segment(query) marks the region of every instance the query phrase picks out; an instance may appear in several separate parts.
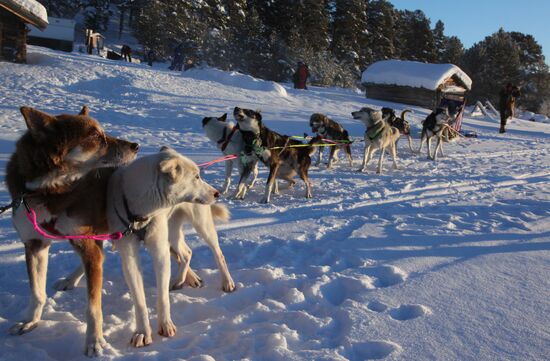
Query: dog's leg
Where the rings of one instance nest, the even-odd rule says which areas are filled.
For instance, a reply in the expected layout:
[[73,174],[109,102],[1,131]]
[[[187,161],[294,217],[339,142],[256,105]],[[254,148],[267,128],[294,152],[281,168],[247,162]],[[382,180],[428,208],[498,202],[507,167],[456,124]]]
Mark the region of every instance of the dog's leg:
[[409,148],[412,153],[414,153],[414,150],[412,144],[412,138],[409,134],[408,137],[407,135],[408,139]]
[[318,166],[319,166],[322,160],[322,155],[324,148],[323,146],[318,146],[318,155],[317,160],[315,165]]
[[337,148],[336,146],[332,146],[331,148],[330,146],[329,160],[327,165],[327,169],[329,169],[333,166],[331,165],[336,162],[335,157],[336,159],[337,153]]
[[48,255],[50,242],[43,241],[38,239],[34,239],[25,242],[25,256],[27,269],[31,291],[30,303],[28,306],[26,316],[23,321],[17,323],[10,328],[9,332],[13,335],[21,335],[31,331],[36,328],[41,318],[46,299],[46,282],[48,262]]
[[184,221],[184,213],[176,209],[168,220],[168,231],[169,233],[168,238],[170,242],[170,250],[173,254],[178,264],[178,270],[176,275],[170,286],[170,290],[175,290],[183,288],[189,270],[192,257],[192,251],[185,242],[185,234],[184,236],[182,225]]
[[218,235],[212,217],[210,206],[200,206],[199,209],[198,215],[193,217],[192,224],[196,231],[208,245],[212,251],[221,276],[222,286],[222,290],[225,292],[231,292],[235,290],[235,284],[230,274],[223,254],[219,246]]
[[[170,279],[170,248],[166,240],[168,236],[168,221],[164,216],[159,216],[154,218],[152,222],[148,225],[148,231],[145,240],[145,244],[151,254],[155,272],[157,288],[157,331],[159,335],[166,337],[173,337],[176,333],[177,329],[171,319],[169,291]],[[189,262],[186,263],[188,268]]]
[[382,166],[385,150],[385,148],[383,147],[381,148],[380,149],[380,153],[378,165],[377,172],[377,174],[381,174],[382,172]]
[[262,201],[264,203],[269,203],[272,191],[274,184],[275,181],[276,183],[276,176],[279,168],[279,164],[277,162],[276,164],[272,164],[270,167],[270,171],[266,185],[265,193],[264,198]]
[[231,176],[233,165],[233,160],[229,160],[225,162],[225,180],[224,182],[222,194],[226,194],[230,186],[231,182]]
[[248,186],[249,189],[252,188],[257,180],[257,179],[259,172],[258,162],[255,162],[253,167],[252,168],[252,179]]
[[149,321],[149,316],[146,303],[139,252],[139,242],[133,234],[129,236],[117,241],[117,244],[121,259],[123,274],[133,299],[136,322],[136,330],[131,339],[131,345],[134,347],[142,347],[152,343],[152,333]]
[[103,258],[102,241],[84,240],[82,241],[73,243],[73,246],[80,255],[85,272],[87,284],[88,298],[87,323],[86,340],[86,348],[85,352],[88,357],[95,357],[101,355],[103,348],[106,343],[103,337],[103,329],[102,331],[103,318],[101,306],[103,267]]
[[352,167],[353,167],[353,161],[351,151],[351,146],[352,145],[348,144],[345,146],[345,150],[349,161],[349,166]]
[[432,155],[431,154],[431,138],[433,137],[427,137],[427,158],[429,159],[433,159]]
[[393,143],[390,148],[392,155],[393,165],[394,169],[398,169],[397,158],[397,147],[396,143]]
[[275,179],[274,184],[273,194],[277,195],[281,194],[279,192],[279,180],[277,179]]
[[425,133],[426,132],[422,132],[420,142],[419,148],[417,152],[419,154],[421,154],[423,144],[427,137]]
[[84,275],[85,271],[84,270],[84,266],[81,264],[67,277],[59,280],[54,283],[53,288],[58,291],[65,291],[74,289],[78,284],[81,279]]
[[250,174],[252,170],[253,165],[249,162],[243,166],[242,174],[241,175],[236,193],[234,194],[233,198],[238,199],[244,199],[246,194],[247,188],[245,182]]
[[308,198],[312,198],[312,190],[311,183],[308,176],[308,171],[309,165],[300,168],[300,178],[304,181],[306,189],[306,192],[305,197]]
[[361,164],[361,168],[359,168],[359,172],[365,172],[367,169],[367,165],[368,159],[366,158],[370,158],[371,151],[371,147],[370,143],[369,145],[366,144],[367,140],[365,137],[365,150],[363,156],[363,164]]

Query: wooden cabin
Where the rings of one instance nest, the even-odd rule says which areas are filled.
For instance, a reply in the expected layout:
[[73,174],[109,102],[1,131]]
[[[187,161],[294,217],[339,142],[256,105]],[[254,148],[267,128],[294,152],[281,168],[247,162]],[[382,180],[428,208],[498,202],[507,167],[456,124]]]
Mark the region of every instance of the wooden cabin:
[[26,63],[26,50],[27,34],[28,30],[25,24],[31,24],[43,31],[48,26],[47,13],[45,8],[41,4],[34,0],[0,0],[0,60],[5,60],[20,63]]
[[412,61],[386,60],[371,64],[362,74],[362,83],[365,87],[367,98],[421,106],[429,109],[433,109],[438,106],[443,98],[464,102],[468,91],[471,90],[472,82],[468,75],[454,64],[435,64]]

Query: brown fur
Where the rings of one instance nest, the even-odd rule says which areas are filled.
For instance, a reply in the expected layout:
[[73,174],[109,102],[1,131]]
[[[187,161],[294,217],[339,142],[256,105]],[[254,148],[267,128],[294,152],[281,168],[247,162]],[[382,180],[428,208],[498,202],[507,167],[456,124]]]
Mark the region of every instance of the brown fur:
[[[63,115],[53,116],[32,108],[22,107],[21,112],[25,120],[28,130],[18,141],[6,169],[6,180],[10,194],[14,199],[23,195],[31,207],[36,208],[38,219],[44,218],[48,224],[54,227],[59,216],[77,223],[74,231],[82,235],[108,232],[105,211],[107,182],[114,169],[106,167],[118,165],[133,159],[139,147],[137,144],[107,136],[97,121],[90,117],[88,108],[84,107],[78,115]],[[86,353],[91,356],[100,354],[103,343],[101,301],[103,255],[101,242],[90,240],[70,241],[80,257],[87,277],[88,299]],[[45,275],[47,271],[47,254],[51,240],[28,239],[30,226],[21,215],[22,209],[14,210],[13,220],[19,232],[25,234],[25,255],[31,290],[32,304],[36,305],[24,321],[13,326],[9,331],[13,334],[22,334],[30,331],[38,324],[45,300]]]
[[[351,144],[348,133],[342,126],[325,115],[318,113],[313,113],[310,118],[310,126],[313,132],[328,140],[339,141],[343,141],[341,145],[335,146],[329,146],[330,152],[328,167],[329,169],[335,160],[336,162],[337,150],[343,149],[346,153],[351,168],[353,161],[351,151]],[[320,165],[323,149],[326,147],[319,146],[318,159],[316,165]]]

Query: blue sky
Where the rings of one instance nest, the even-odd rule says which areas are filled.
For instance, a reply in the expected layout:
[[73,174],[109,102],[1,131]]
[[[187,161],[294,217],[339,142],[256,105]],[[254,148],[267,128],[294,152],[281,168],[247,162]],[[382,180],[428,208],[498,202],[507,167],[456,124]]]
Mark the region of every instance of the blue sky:
[[460,0],[456,1],[442,0],[389,0],[398,9],[421,10],[432,20],[432,28],[438,20],[442,20],[445,25],[445,35],[450,36],[457,36],[463,42],[465,49],[495,32],[501,27],[507,31],[516,31],[533,35],[538,43],[542,46],[547,63],[550,63],[550,4],[550,0]]

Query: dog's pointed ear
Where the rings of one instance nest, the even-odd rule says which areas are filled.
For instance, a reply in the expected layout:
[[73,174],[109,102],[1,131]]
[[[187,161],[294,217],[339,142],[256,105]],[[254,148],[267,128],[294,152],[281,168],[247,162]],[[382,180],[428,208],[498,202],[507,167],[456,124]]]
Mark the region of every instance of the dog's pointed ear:
[[227,113],[224,113],[219,119],[220,121],[225,122],[227,118]]
[[183,171],[183,170],[177,159],[173,158],[169,158],[164,160],[159,163],[159,170],[161,173],[166,175],[170,181],[174,182],[182,175]]
[[79,115],[84,116],[89,116],[89,108],[85,105],[84,105],[81,110],[79,114]]
[[261,109],[257,109],[256,111],[258,118],[258,119],[261,123],[262,119]]
[[26,123],[27,127],[33,136],[37,136],[44,133],[46,127],[55,120],[54,116],[30,107],[23,106],[20,109]]
[[160,148],[160,152],[166,152],[174,150],[171,147],[167,146],[163,145],[165,146],[163,146]]

